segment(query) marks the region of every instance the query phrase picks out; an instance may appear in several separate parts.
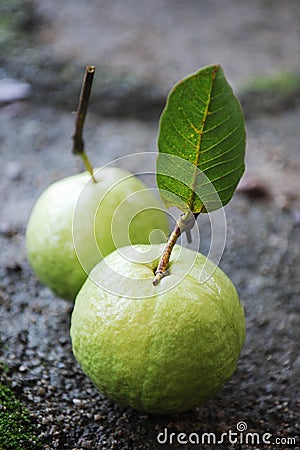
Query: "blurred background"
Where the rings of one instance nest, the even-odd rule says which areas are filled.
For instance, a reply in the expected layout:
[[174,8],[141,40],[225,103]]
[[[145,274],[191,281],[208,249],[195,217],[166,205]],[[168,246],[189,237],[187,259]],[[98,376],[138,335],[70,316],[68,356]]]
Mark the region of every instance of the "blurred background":
[[[270,432],[274,436],[296,436],[299,424],[299,300],[299,294],[300,154],[299,147],[300,99],[300,8],[299,0],[117,0],[113,1],[95,0],[0,0],[0,245],[1,249],[0,316],[5,323],[0,329],[2,382],[9,384],[34,415],[41,441],[46,448],[159,448],[155,437],[165,426],[174,431],[223,432],[245,419],[251,432]],[[235,283],[245,305],[248,331],[247,342],[236,374],[217,397],[197,410],[172,419],[150,418],[112,404],[103,398],[83,375],[73,359],[68,334],[71,305],[58,298],[37,282],[28,265],[25,248],[25,229],[33,204],[44,189],[55,180],[83,170],[82,162],[71,154],[71,137],[84,69],[87,64],[96,65],[96,70],[85,130],[86,148],[93,165],[101,165],[131,153],[156,151],[158,120],[168,92],[177,81],[202,67],[214,63],[221,64],[243,107],[247,128],[247,167],[233,200],[226,208],[227,242],[221,265]],[[209,244],[209,224],[203,218],[203,246],[206,251]],[[142,168],[127,167],[135,173]],[[148,166],[144,160],[142,170]]]
[[[300,42],[299,23],[299,4],[297,0],[258,0],[241,2],[233,0],[192,0],[185,2],[175,0],[151,1],[128,0],[109,2],[92,0],[88,2],[76,1],[18,0],[2,1],[0,3],[0,101],[3,107],[24,99],[41,108],[52,107],[63,114],[66,120],[72,122],[71,112],[76,109],[84,68],[88,64],[95,65],[97,69],[89,111],[105,119],[91,115],[89,134],[89,145],[96,153],[97,164],[128,153],[137,146],[142,150],[156,151],[157,127],[153,130],[142,122],[133,133],[126,133],[132,122],[124,124],[125,119],[144,120],[156,124],[168,92],[177,81],[203,66],[215,63],[222,64],[226,75],[240,99],[247,119],[253,119],[255,131],[249,125],[248,154],[248,171],[256,180],[263,183],[282,198],[296,196],[299,164],[299,151],[297,131],[300,84],[299,53]],[[36,136],[37,144],[46,137],[50,130],[45,130],[43,134]],[[54,127],[72,128],[71,122],[64,125],[58,120]],[[64,148],[69,145],[68,137],[63,135]],[[264,148],[262,152],[260,137],[264,133]],[[115,129],[114,122],[106,118],[119,119]],[[272,118],[266,125],[264,121],[266,116]],[[22,107],[14,104],[9,110]]]

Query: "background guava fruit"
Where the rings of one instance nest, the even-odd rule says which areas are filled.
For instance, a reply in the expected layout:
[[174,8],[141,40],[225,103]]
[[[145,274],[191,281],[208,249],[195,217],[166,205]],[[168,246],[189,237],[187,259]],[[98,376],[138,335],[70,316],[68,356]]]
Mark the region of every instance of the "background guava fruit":
[[[243,308],[235,288],[229,278],[203,255],[176,245],[171,254],[168,274],[154,287],[152,281],[163,246],[149,246],[145,245],[118,249],[98,263],[81,289],[75,301],[71,325],[71,336],[74,355],[85,373],[105,396],[118,402],[149,413],[169,414],[190,409],[202,403],[217,393],[234,372],[245,338],[245,320]],[[206,282],[199,282],[201,270]]]
[[110,167],[95,170],[96,184],[91,178],[90,174],[86,172],[65,178],[50,185],[41,195],[34,206],[28,222],[26,233],[26,243],[28,259],[38,278],[58,295],[67,299],[73,299],[85,280],[89,272],[99,260],[111,252],[118,246],[140,243],[149,243],[149,239],[154,242],[164,242],[169,229],[166,215],[162,210],[158,200],[148,188],[136,177],[124,170],[117,168]]

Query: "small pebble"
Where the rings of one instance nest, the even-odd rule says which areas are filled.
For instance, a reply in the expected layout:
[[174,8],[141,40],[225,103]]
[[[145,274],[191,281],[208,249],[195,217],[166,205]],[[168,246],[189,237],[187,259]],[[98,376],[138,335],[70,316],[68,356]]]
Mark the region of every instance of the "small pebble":
[[2,79],[0,82],[0,103],[11,103],[19,100],[23,100],[28,98],[30,94],[31,88],[30,84],[11,79]]
[[22,271],[22,267],[19,262],[15,261],[8,261],[6,264],[6,269],[7,273],[11,273],[20,272]]
[[248,176],[244,176],[246,177],[243,177],[236,190],[236,192],[240,193],[250,198],[256,199],[261,198],[269,198],[270,194],[266,185],[261,182],[261,181],[253,177]]
[[13,181],[20,180],[22,177],[22,168],[21,164],[16,161],[12,161],[7,163],[4,169],[4,172],[8,179],[12,180]]
[[101,421],[103,418],[104,417],[100,414],[95,414],[94,417],[94,421]]
[[42,397],[44,397],[46,394],[46,390],[45,389],[41,387],[41,388],[38,389],[38,395]]
[[9,224],[4,222],[5,223],[0,223],[0,236],[2,236],[6,238],[11,238],[15,235],[18,234],[18,231],[13,227]]
[[93,449],[94,445],[93,447],[93,442],[91,441],[83,441],[81,445],[83,449]]

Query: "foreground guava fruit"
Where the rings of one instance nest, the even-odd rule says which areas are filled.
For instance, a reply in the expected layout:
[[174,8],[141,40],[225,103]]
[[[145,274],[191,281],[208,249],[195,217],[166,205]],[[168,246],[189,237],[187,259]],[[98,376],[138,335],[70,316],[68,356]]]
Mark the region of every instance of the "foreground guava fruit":
[[172,251],[167,274],[156,287],[152,284],[154,273],[164,246],[158,245],[142,245],[118,249],[97,264],[77,295],[71,321],[71,336],[74,355],[85,373],[102,393],[110,399],[148,413],[169,414],[193,408],[214,396],[234,372],[245,338],[245,320],[243,308],[235,288],[229,278],[202,254],[175,245]]
[[30,264],[39,279],[59,296],[71,300],[75,297],[94,265],[117,247],[136,243],[163,242],[168,231],[168,223],[166,215],[161,209],[159,201],[153,194],[139,179],[128,172],[117,168],[111,167],[95,170],[94,175],[97,182],[95,183],[88,172],[82,173],[65,178],[50,185],[43,193],[35,204],[28,222],[26,233],[26,241],[27,253]]

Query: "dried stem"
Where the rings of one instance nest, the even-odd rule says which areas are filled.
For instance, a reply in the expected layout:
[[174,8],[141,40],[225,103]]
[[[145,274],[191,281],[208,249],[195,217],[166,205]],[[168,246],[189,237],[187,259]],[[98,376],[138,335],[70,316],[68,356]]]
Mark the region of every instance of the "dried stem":
[[166,274],[172,250],[178,239],[180,235],[185,231],[187,235],[188,242],[191,242],[191,235],[190,231],[193,227],[198,214],[193,214],[190,210],[188,212],[182,215],[177,222],[169,238],[163,253],[156,271],[155,276],[152,282],[154,286],[158,285],[160,281]]
[[78,108],[76,114],[75,128],[74,132],[72,136],[73,140],[73,148],[72,152],[76,155],[80,155],[83,161],[86,168],[91,175],[94,182],[96,182],[93,172],[92,166],[85,152],[84,145],[84,141],[82,137],[84,124],[88,106],[89,99],[95,71],[95,66],[88,65],[86,68],[81,91],[80,96]]

